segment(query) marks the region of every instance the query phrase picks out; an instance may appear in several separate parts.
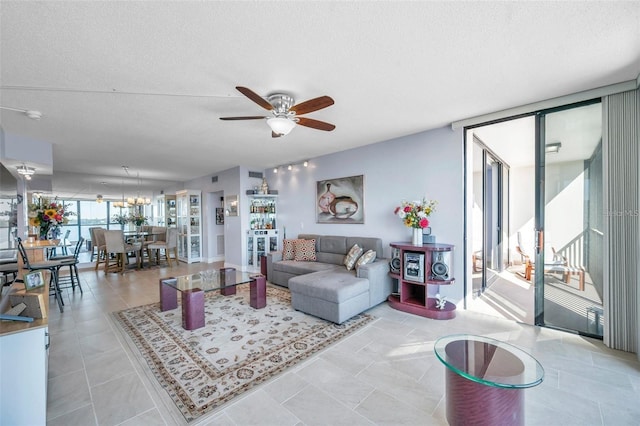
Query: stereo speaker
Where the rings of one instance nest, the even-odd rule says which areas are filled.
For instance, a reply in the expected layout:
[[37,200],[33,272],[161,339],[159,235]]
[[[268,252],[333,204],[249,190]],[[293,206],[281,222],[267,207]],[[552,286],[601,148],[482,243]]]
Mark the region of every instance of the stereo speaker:
[[431,271],[433,280],[440,280],[445,281],[450,279],[451,252],[441,252],[433,251],[432,256]]
[[390,271],[393,273],[400,273],[400,268],[401,264],[400,257],[400,250],[396,248],[392,248],[390,265]]

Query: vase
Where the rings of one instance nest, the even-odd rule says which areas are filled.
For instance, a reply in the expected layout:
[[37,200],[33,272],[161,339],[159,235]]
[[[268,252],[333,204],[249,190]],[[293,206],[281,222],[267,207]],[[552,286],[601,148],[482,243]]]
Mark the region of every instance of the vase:
[[41,226],[39,229],[39,239],[42,240],[47,240],[48,238],[49,231],[49,227],[47,226]]
[[422,229],[420,228],[412,228],[413,233],[412,234],[412,245],[417,246],[421,246],[422,244]]
[[322,195],[320,197],[318,201],[318,206],[323,213],[330,213],[330,207],[332,203],[336,197],[331,191],[331,183],[327,183],[326,188],[326,192]]

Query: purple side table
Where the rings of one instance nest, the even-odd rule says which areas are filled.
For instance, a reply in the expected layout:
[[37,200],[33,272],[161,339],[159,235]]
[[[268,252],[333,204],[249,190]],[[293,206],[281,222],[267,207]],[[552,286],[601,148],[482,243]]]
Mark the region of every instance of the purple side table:
[[266,307],[266,279],[264,275],[257,275],[252,277],[250,284],[250,306],[256,309],[260,309]]
[[182,327],[187,330],[192,330],[204,327],[205,322],[204,309],[204,292],[198,288],[182,291]]
[[159,281],[160,305],[160,310],[163,312],[168,310],[177,309],[177,290],[167,285],[162,284],[164,280],[170,279],[173,277],[168,277],[166,278],[161,278]]
[[236,283],[235,279],[236,269],[234,268],[220,268],[220,278],[221,284],[228,284],[228,287],[221,286],[220,293],[225,296],[232,295],[236,294]]

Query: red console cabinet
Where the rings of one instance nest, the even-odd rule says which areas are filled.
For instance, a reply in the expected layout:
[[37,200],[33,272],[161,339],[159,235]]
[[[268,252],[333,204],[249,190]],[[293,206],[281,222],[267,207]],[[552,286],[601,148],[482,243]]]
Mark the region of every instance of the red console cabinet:
[[415,246],[406,242],[390,243],[390,245],[399,259],[399,269],[389,273],[392,278],[398,281],[398,293],[389,296],[388,301],[391,307],[406,312],[433,319],[451,319],[455,317],[456,304],[448,300],[442,309],[437,306],[438,299],[428,296],[428,286],[450,285],[454,283],[453,272],[453,245],[445,244],[426,244]]

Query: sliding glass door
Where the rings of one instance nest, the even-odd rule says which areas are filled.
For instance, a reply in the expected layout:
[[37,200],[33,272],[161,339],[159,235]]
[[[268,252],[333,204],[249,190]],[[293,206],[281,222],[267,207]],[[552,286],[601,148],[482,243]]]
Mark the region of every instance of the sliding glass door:
[[603,326],[603,278],[602,153],[602,120],[601,103],[597,102],[542,112],[536,116],[537,141],[536,152],[536,247],[535,266],[536,324],[577,331],[584,334],[602,336]]
[[473,149],[473,162],[474,166],[473,179],[473,197],[474,201],[473,210],[474,219],[473,232],[474,247],[473,258],[473,268],[474,275],[481,274],[473,278],[473,293],[477,295],[483,293],[498,278],[498,274],[504,270],[507,264],[508,258],[506,251],[507,231],[506,227],[508,207],[508,167],[486,146],[479,139],[475,138]]

